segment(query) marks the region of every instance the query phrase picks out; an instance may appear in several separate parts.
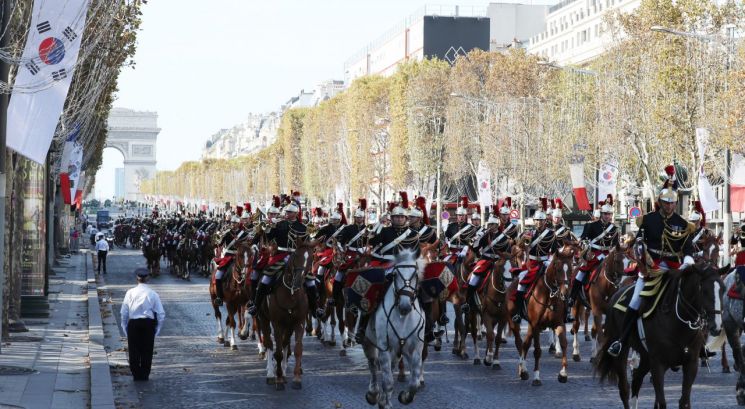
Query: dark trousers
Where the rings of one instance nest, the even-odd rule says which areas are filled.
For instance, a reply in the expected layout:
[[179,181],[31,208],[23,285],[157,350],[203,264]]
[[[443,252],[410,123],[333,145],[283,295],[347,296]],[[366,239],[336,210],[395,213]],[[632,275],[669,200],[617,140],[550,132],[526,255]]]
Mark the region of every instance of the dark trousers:
[[127,330],[128,349],[130,368],[131,372],[135,380],[147,380],[149,376],[151,369],[155,335],[157,324],[155,319],[136,319],[128,321]]
[[98,272],[100,275],[102,266],[103,266],[103,272],[105,275],[106,271],[106,263],[107,251],[98,251]]

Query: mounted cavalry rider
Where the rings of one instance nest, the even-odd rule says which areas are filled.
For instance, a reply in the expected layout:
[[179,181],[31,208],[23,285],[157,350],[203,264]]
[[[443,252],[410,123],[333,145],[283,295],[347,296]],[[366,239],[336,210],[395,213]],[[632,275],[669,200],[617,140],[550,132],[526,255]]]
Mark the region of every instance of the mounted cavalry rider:
[[248,232],[252,231],[254,227],[252,217],[252,207],[250,202],[244,202],[244,209],[243,213],[241,217],[241,227]]
[[[745,229],[743,228],[745,225],[744,221],[740,226],[736,228],[732,236],[729,241],[729,245],[733,250],[733,254],[735,257],[734,265],[737,266],[745,265]],[[739,252],[737,247],[739,243]]]
[[[491,214],[487,222],[487,227],[484,234],[473,245],[474,251],[479,255],[479,259],[475,264],[468,284],[467,295],[468,306],[480,312],[480,306],[476,294],[484,276],[493,269],[494,263],[499,260],[509,260],[512,245],[517,238],[518,230],[517,225],[510,222],[509,218],[511,207],[511,198],[507,197],[500,209],[497,205],[493,205]],[[493,271],[492,274],[503,274],[503,271]]]
[[[370,238],[368,245],[372,247],[371,254],[373,258],[370,263],[370,267],[376,267],[385,268],[386,279],[392,279],[393,271],[392,265],[396,256],[403,250],[407,249],[416,252],[418,257],[419,247],[419,237],[417,232],[407,227],[408,201],[408,196],[406,192],[400,192],[401,202],[390,211],[391,225],[380,229],[380,233]],[[360,343],[364,340],[365,332],[369,318],[368,314],[360,313],[360,321],[355,336],[356,342]]]
[[653,279],[673,268],[681,270],[694,265],[692,240],[696,227],[675,212],[678,200],[677,185],[674,166],[670,165],[664,169],[668,177],[659,195],[658,200],[659,209],[636,219],[639,230],[636,237],[642,239],[646,245],[653,263],[647,276],[639,275],[634,288],[634,292],[625,314],[620,339],[614,341],[608,349],[608,354],[615,357],[620,355],[634,327],[638,317],[641,304],[641,294],[646,280]]
[[[568,311],[571,315],[571,308],[578,296],[582,297],[583,303],[587,305],[582,290],[590,278],[593,271],[598,268],[603,260],[609,253],[611,249],[619,244],[619,236],[620,232],[617,226],[613,222],[613,197],[609,193],[608,198],[599,210],[601,216],[598,220],[585,224],[583,231],[580,238],[587,246],[583,254],[585,262],[580,268],[572,283],[570,296],[567,300]],[[568,320],[570,321],[574,318],[569,315]]]
[[323,249],[315,255],[318,261],[317,277],[322,280],[325,274],[330,268],[333,261],[333,247],[338,236],[342,233],[343,229],[347,222],[344,212],[343,203],[337,203],[337,208],[329,215],[329,223],[320,228],[314,235],[314,239],[322,244]]
[[456,223],[449,223],[445,232],[445,237],[450,253],[444,260],[449,261],[457,265],[463,261],[468,253],[469,247],[476,233],[477,228],[467,222],[468,216],[468,196],[461,196],[461,204],[456,211]]
[[552,202],[552,209],[551,214],[552,226],[551,226],[557,241],[557,247],[560,247],[567,242],[571,242],[576,241],[576,237],[569,228],[563,225],[563,216],[562,209],[563,203],[561,199],[557,198]]
[[475,227],[475,232],[471,244],[475,244],[486,231],[486,228],[481,225],[481,212],[480,205],[476,204],[470,218],[471,220],[471,224]]
[[[345,263],[350,265],[366,251],[366,242],[368,230],[366,224],[366,212],[367,202],[365,198],[360,198],[358,206],[353,215],[353,224],[347,225],[343,227],[341,232],[337,237],[337,246],[344,251]],[[332,287],[333,299],[339,299],[343,298],[344,279],[345,272],[341,267],[336,273]]]
[[216,296],[214,302],[216,306],[221,306],[223,302],[223,278],[231,266],[234,260],[236,252],[237,244],[248,238],[247,233],[240,228],[240,217],[243,211],[242,206],[237,206],[235,215],[231,216],[230,223],[230,228],[222,234],[219,244],[222,248],[222,252],[221,257],[215,259],[217,266],[217,270],[215,274]]
[[516,294],[516,305],[518,309],[517,313],[512,317],[513,322],[518,323],[526,316],[526,307],[525,296],[527,291],[539,276],[539,272],[546,268],[550,263],[550,257],[557,249],[557,242],[554,231],[547,226],[546,215],[548,203],[547,198],[540,198],[541,206],[533,215],[534,226],[533,230],[529,234],[530,239],[527,251],[527,261],[523,267],[525,269],[519,275],[519,283]]
[[[299,216],[300,209],[299,201],[295,200],[287,204],[282,210],[285,215],[284,220],[279,221],[273,226],[267,227],[264,231],[264,240],[268,243],[275,243],[278,251],[273,255],[263,254],[257,264],[255,269],[263,275],[257,286],[253,303],[248,309],[248,313],[255,316],[262,305],[266,297],[271,291],[274,275],[283,270],[289,258],[291,253],[295,251],[297,242],[308,237],[307,226],[300,221]],[[305,281],[305,288],[308,299],[309,310],[314,317],[323,315],[323,309],[318,307],[318,298],[315,277],[308,275]]]

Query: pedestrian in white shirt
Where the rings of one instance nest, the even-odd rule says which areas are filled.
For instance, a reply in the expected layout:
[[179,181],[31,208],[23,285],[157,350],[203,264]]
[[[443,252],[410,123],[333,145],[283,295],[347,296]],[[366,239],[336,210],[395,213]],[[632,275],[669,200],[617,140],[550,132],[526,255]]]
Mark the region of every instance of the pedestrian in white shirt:
[[135,381],[148,381],[151,369],[155,336],[159,335],[165,319],[165,312],[161,303],[159,295],[146,284],[149,273],[147,269],[140,268],[135,271],[137,277],[138,285],[127,292],[122,303],[121,312],[121,325],[128,342],[128,349],[130,368]]
[[98,266],[97,273],[101,275],[101,266],[103,266],[103,273],[106,274],[106,260],[107,254],[109,250],[109,246],[102,233],[98,233],[96,247],[98,258]]

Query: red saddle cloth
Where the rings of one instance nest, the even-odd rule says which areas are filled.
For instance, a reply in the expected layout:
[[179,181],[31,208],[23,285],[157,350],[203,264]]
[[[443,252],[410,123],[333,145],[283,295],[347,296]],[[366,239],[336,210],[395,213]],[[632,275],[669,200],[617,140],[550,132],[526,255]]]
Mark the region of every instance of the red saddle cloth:
[[423,291],[432,298],[442,300],[447,299],[458,291],[457,279],[453,273],[452,268],[448,263],[442,262],[433,262],[426,265],[423,274],[421,286]]
[[227,255],[224,257],[215,257],[214,260],[217,265],[218,270],[227,266],[234,260],[235,256],[233,255]]
[[385,278],[385,268],[376,267],[359,270],[354,270],[347,273],[345,280],[345,285],[344,292],[349,303],[359,308],[366,313],[370,313],[375,310],[378,304],[382,301],[389,284]]
[[742,250],[736,254],[734,265],[737,266],[745,265],[745,250]]
[[519,283],[520,284],[528,286],[531,286],[537,277],[540,270],[543,262],[538,260],[530,260],[529,258],[527,265],[528,272],[526,275]]
[[732,284],[727,293],[727,296],[732,299],[737,299],[742,300],[741,294],[737,290],[737,284]]
[[326,267],[333,261],[333,248],[326,247],[325,249],[319,252],[315,253],[315,255],[318,261],[318,265]]
[[274,265],[283,260],[289,254],[286,252],[278,252],[272,256],[265,252],[262,252],[256,266],[257,270],[265,269]]

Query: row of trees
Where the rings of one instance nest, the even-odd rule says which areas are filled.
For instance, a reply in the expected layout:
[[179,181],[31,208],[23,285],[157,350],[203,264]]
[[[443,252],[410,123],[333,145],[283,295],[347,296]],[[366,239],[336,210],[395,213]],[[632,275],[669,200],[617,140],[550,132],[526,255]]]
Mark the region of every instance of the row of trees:
[[[702,167],[721,180],[723,149],[742,150],[743,99],[745,95],[745,72],[736,62],[743,49],[735,40],[720,36],[728,26],[743,23],[743,7],[733,2],[720,6],[709,0],[644,0],[632,14],[607,13],[604,28],[613,42],[609,50],[582,70],[557,68],[518,48],[503,53],[474,50],[451,65],[438,59],[404,63],[392,77],[371,76],[358,79],[344,92],[314,108],[289,110],[284,114],[276,143],[258,154],[235,159],[188,162],[175,171],[158,173],[155,179],[143,184],[143,193],[205,199],[217,202],[265,201],[273,194],[297,189],[316,203],[330,205],[339,195],[351,201],[365,196],[381,204],[402,188],[433,198],[439,174],[452,198],[473,181],[481,162],[490,170],[495,196],[510,194],[529,202],[540,196],[566,196],[570,191],[569,162],[584,159],[586,175],[593,175],[598,162],[616,161],[628,185],[635,185],[652,196],[659,171],[673,160],[691,171]],[[705,126],[712,134],[708,156],[702,160],[696,153],[695,129]],[[700,38],[675,36],[650,30],[655,24],[706,35]]]
[[[46,192],[48,201],[53,203],[58,189],[54,182],[59,172],[59,164],[65,139],[74,125],[80,126],[79,141],[83,143],[84,155],[82,167],[89,176],[88,191],[93,187],[93,178],[101,164],[103,150],[107,135],[107,120],[117,89],[117,80],[122,67],[133,65],[132,59],[136,45],[136,36],[141,23],[141,7],[147,0],[90,0],[87,19],[79,57],[63,111],[48,156],[46,166],[42,168],[9,149],[0,153],[7,157],[6,182],[7,187],[5,231],[1,233],[5,235],[4,259],[5,283],[0,283],[4,292],[2,310],[2,331],[5,336],[10,325],[19,322],[21,295],[21,270],[28,261],[24,260],[24,213],[39,212],[37,220],[39,226],[46,225],[48,207],[44,208],[25,209],[26,199],[30,193],[34,195],[40,190]],[[17,0],[12,2],[12,13],[9,28],[2,34],[9,36],[9,45],[1,50],[3,62],[11,64],[10,84],[3,83],[2,92],[13,92],[13,81],[23,50],[30,24],[33,5],[33,0]],[[63,206],[58,202],[54,210],[56,222],[62,220],[70,213],[69,206]],[[62,230],[60,225],[46,226],[46,231],[55,230],[54,238],[66,237],[69,233]],[[36,175],[42,174],[41,182],[29,180]],[[44,269],[44,265],[36,265],[34,269]],[[45,187],[44,180],[52,181]],[[48,247],[47,252],[56,251]]]

